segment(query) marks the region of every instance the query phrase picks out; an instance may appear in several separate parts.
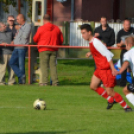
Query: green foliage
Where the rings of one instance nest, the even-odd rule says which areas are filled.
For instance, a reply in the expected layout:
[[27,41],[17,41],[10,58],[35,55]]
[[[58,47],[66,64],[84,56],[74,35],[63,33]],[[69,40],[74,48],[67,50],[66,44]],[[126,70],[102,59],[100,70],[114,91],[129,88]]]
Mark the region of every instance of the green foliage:
[[5,12],[8,13],[9,13],[9,6],[12,5],[14,7],[16,7],[17,3],[16,0],[0,0],[0,2],[4,4],[4,6],[2,7]]
[[[2,6],[4,12],[5,11],[7,13],[9,13],[9,7],[11,4],[14,8],[15,6],[16,8],[17,4],[16,0],[0,0],[0,2],[4,4],[3,8]],[[28,17],[32,19],[32,0],[23,0],[27,2],[29,7],[29,11],[27,13]],[[16,10],[17,12],[19,11],[17,10]]]

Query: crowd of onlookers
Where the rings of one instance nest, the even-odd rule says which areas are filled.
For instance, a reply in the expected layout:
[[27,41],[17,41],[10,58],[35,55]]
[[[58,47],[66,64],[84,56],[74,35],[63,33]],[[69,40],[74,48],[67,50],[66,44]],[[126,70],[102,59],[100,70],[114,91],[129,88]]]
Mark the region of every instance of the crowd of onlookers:
[[[0,22],[0,44],[4,45],[0,47],[0,85],[6,85],[5,79],[6,71],[7,68],[8,72],[8,80],[7,84],[12,85],[16,84],[15,75],[17,75],[19,84],[25,84],[26,82],[25,67],[25,58],[27,50],[28,49],[24,46],[29,44],[29,42],[31,31],[31,25],[27,23],[23,14],[19,14],[15,19],[13,15],[9,15],[7,18],[7,25],[4,23]],[[125,43],[125,38],[130,35],[134,34],[134,30],[131,26],[131,22],[128,18],[123,21],[123,29],[120,30],[117,35],[117,41],[116,43],[115,41],[115,33],[113,29],[109,26],[107,22],[107,17],[103,16],[100,21],[101,25],[99,27],[95,28],[94,35],[95,37],[100,39],[104,44],[105,45],[109,47],[117,43],[118,48],[119,47],[124,47]],[[47,86],[49,84],[48,79],[49,74],[49,70],[50,68],[50,72],[53,86],[57,86],[59,84],[58,79],[56,65],[57,51],[59,50],[56,48],[38,47],[40,62],[40,68],[41,72],[39,85],[43,86]],[[39,27],[34,37],[33,36],[33,41],[37,43],[39,45],[51,45],[55,46],[58,45],[62,45],[63,41],[63,37],[62,33],[58,27],[50,22],[50,16],[46,14],[43,18],[44,22],[43,26]],[[126,84],[126,72],[125,70],[122,74],[120,82],[120,86],[125,86]],[[124,48],[121,52],[120,57],[121,65],[123,61],[123,56],[126,51]],[[6,46],[6,44],[17,45],[13,47]]]
[[[130,20],[126,18],[125,20],[124,18],[123,25],[123,29],[120,30],[117,35],[117,42],[115,42],[115,35],[114,31],[107,23],[107,18],[103,16],[102,16],[100,21],[101,25],[95,29],[94,34],[94,36],[100,39],[104,44],[104,45],[109,46],[111,46],[115,44],[116,43],[118,47],[125,47],[125,41],[126,37],[134,35],[134,28],[131,27],[131,22]],[[121,79],[120,80],[119,85],[123,87],[126,86],[127,81],[126,77],[127,71],[126,69],[121,75]],[[123,56],[126,51],[126,49],[122,49],[121,52],[120,56],[121,66],[123,63]]]
[[[7,18],[7,26],[4,22],[0,22],[0,44],[2,44],[2,46],[0,46],[0,85],[4,85],[9,84],[7,85],[12,85],[16,84],[15,75],[18,77],[18,83],[21,84],[25,84],[26,82],[25,67],[25,58],[27,50],[27,47],[24,46],[29,44],[29,43],[31,31],[31,24],[26,23],[26,22],[25,18],[23,14],[19,14],[15,19],[13,15],[9,15]],[[40,67],[42,75],[41,76],[39,84],[40,86],[44,86],[48,85],[48,76],[49,68],[50,68],[52,83],[53,87],[58,85],[58,79],[56,65],[56,60],[58,48],[52,48],[38,47],[39,54],[40,60]],[[37,32],[34,37],[33,40],[39,45],[62,45],[63,41],[63,36],[60,30],[57,26],[50,23],[50,16],[46,14],[43,19],[44,21],[44,25],[38,28]],[[8,70],[8,74],[9,78],[8,77],[8,81],[6,84],[5,78],[6,74],[6,70]],[[5,46],[9,44],[13,46]]]

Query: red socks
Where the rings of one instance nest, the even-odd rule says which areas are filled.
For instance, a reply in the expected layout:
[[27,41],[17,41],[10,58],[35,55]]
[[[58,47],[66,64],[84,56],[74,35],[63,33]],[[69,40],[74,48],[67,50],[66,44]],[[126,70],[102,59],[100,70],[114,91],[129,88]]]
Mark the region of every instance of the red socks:
[[106,91],[101,87],[100,87],[95,90],[95,91],[104,98],[108,100],[109,103],[113,103],[115,99],[116,103],[117,101],[125,110],[125,108],[129,108],[129,107],[123,99],[120,94],[117,93],[116,92],[114,97],[108,96]]
[[129,108],[129,107],[123,99],[120,94],[116,93],[115,94],[114,98],[116,102],[118,102],[125,110],[125,108]]
[[108,100],[109,103],[113,103],[114,102],[114,98],[110,96],[108,96],[106,91],[101,87],[100,87],[95,90],[95,91],[104,98]]

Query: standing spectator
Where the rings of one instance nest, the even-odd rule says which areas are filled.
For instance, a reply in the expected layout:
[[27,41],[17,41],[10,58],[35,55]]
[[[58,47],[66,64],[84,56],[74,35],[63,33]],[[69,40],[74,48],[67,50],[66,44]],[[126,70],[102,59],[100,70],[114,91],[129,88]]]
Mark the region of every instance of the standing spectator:
[[100,21],[101,25],[95,29],[94,34],[94,36],[100,39],[105,45],[105,46],[109,47],[115,44],[115,35],[114,31],[107,23],[107,18],[103,16],[102,16]]
[[15,19],[13,15],[9,15],[7,19],[7,25],[8,23],[7,30],[7,31],[12,32],[13,36],[13,40],[17,32],[17,27],[19,26],[15,25]]
[[[57,86],[58,85],[58,81],[56,65],[57,51],[59,50],[56,48],[40,47],[38,47],[39,54],[40,60],[40,66],[42,75],[41,79],[41,83],[39,85],[43,86],[47,86],[48,84],[49,68],[50,66],[51,78],[53,83],[52,84],[53,86]],[[40,27],[39,28],[33,39],[35,40],[33,41],[39,44],[37,45],[49,45],[51,46],[62,45],[63,41],[63,36],[60,30],[57,26],[50,23],[50,16],[46,14],[43,18],[44,20],[44,25]]]
[[[120,30],[117,35],[117,46],[122,48],[125,47],[125,41],[126,37],[127,37],[134,34],[134,30],[131,26],[131,23],[129,19],[125,19],[123,22],[123,29]],[[126,77],[127,70],[125,70],[121,75],[120,85],[121,87],[125,87],[127,82]],[[121,66],[123,63],[123,57],[125,53],[127,50],[125,49],[124,48],[121,52],[120,56]]]
[[[8,71],[8,76],[9,74],[8,81],[8,85],[11,85],[15,84],[15,79],[13,70],[11,69],[9,65],[9,61],[11,57],[13,49],[12,47],[1,47],[0,50],[0,85],[4,85],[7,83],[5,82],[6,68]],[[7,45],[5,44],[10,44],[12,40],[12,32],[7,31],[6,29],[6,25],[4,23],[0,22],[0,44]]]
[[[26,80],[25,71],[25,59],[26,49],[27,51],[26,47],[20,46],[22,47],[16,46],[14,49],[14,50],[11,57],[10,62],[9,62],[11,67],[14,71],[17,76],[18,76],[19,80],[19,84],[25,84]],[[14,40],[13,40],[12,44],[17,45],[22,44],[20,45],[25,45],[29,44],[30,35],[31,31],[31,25],[26,23],[25,20],[25,19],[24,15],[20,14],[19,14],[16,19],[17,22],[20,26],[20,28],[17,33]]]

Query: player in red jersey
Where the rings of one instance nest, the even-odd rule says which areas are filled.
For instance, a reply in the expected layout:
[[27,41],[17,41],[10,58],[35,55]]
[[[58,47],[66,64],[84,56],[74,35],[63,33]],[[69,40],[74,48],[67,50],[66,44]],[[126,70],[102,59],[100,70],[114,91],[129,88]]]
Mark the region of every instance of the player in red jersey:
[[[116,83],[115,82],[115,76],[117,72],[115,68],[113,63],[112,58],[114,56],[106,47],[99,39],[93,37],[93,32],[91,26],[88,24],[84,24],[79,28],[81,28],[81,32],[82,36],[85,40],[89,41],[90,48],[89,46],[89,48],[91,52],[88,52],[86,55],[86,57],[90,57],[92,55],[96,65],[96,69],[92,77],[91,84],[90,83],[90,88],[96,92],[104,98],[108,100],[108,105],[107,109],[113,108],[112,107],[114,103],[115,102],[119,103],[124,109],[127,112],[132,111],[132,110],[126,103],[123,99],[120,94],[114,91],[114,87]],[[105,88],[100,87],[100,83],[102,80],[103,84],[104,85],[106,90],[103,89]]]

